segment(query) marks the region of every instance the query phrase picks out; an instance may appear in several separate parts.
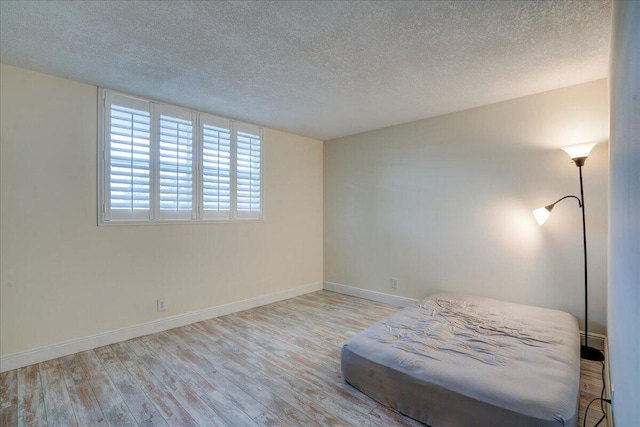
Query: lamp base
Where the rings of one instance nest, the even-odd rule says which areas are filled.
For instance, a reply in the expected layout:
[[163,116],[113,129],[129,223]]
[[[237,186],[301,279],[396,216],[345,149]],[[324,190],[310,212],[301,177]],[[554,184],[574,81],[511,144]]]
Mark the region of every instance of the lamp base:
[[599,350],[592,347],[582,345],[580,349],[580,354],[582,359],[584,359],[594,361],[603,361],[604,359],[604,354]]

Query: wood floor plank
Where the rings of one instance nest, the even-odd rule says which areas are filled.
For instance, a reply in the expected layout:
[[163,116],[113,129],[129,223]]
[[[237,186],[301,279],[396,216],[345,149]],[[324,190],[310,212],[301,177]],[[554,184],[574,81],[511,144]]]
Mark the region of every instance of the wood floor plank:
[[[244,397],[245,393],[240,390],[240,394],[232,387],[224,389],[224,393],[219,390],[222,380],[213,367],[207,369],[198,363],[197,357],[191,353],[177,346],[168,334],[156,334],[153,338],[147,341],[148,345],[152,347],[157,354],[173,358],[174,362],[182,369],[181,373],[186,378],[191,378],[192,383],[197,385],[201,392],[200,397],[206,403],[218,414],[225,419],[227,424],[233,426],[248,426],[254,424],[252,418],[241,409],[242,402],[251,396]],[[258,408],[262,406],[252,398],[245,407],[250,410],[255,409],[260,412],[265,412],[266,408]],[[256,408],[251,408],[252,404],[257,404]]]
[[154,337],[148,336],[140,340],[141,345],[140,348],[144,350],[146,358],[145,363],[151,357],[161,361],[164,367],[168,368],[173,374],[178,376],[182,381],[192,387],[199,394],[203,394],[216,390],[215,386],[185,364],[184,361],[169,351],[164,344],[158,341]]
[[209,345],[209,331],[201,323],[187,326],[191,329],[190,334],[193,338],[192,347],[199,355],[215,364],[219,371],[259,402],[277,414],[279,418],[293,426],[316,426],[321,425],[314,421],[303,411],[286,401],[272,389],[254,380],[252,373],[247,373],[244,366],[244,362],[235,355],[218,345]]
[[271,412],[267,412],[262,414],[255,418],[254,417],[254,422],[258,425],[264,427],[290,427],[290,425],[285,422],[280,418],[276,415]]
[[[171,391],[181,405],[198,424],[203,425],[209,425],[228,426],[227,422],[212,408],[205,402],[201,399],[202,390],[197,384],[202,385],[202,380],[190,375],[183,380],[180,374],[174,372],[172,368],[177,365],[168,358],[164,358],[156,354],[140,339],[130,340],[129,344],[134,350],[138,356],[155,376],[156,376],[165,387]],[[179,368],[182,373],[186,372],[183,368]]]
[[78,426],[75,414],[58,360],[52,360],[39,364],[41,381],[44,392],[44,397],[46,412],[47,423],[49,427],[60,426]]
[[16,404],[12,406],[8,406],[0,409],[0,426],[18,426],[18,409]]
[[4,409],[12,406],[16,406],[18,401],[17,372],[16,370],[12,370],[0,374],[0,408]]
[[161,335],[167,349],[169,349],[187,365],[196,372],[216,387],[217,390],[223,390],[233,404],[239,408],[251,418],[255,418],[269,410],[235,384],[228,379],[221,373],[216,370],[216,365],[199,355],[190,350],[192,339],[181,331],[175,331],[175,334],[168,331]]
[[39,426],[46,426],[46,411],[42,384],[40,378],[40,373],[37,365],[31,365],[17,370],[18,388],[18,426],[32,427]]
[[[603,366],[602,362],[590,361],[582,359],[581,364],[580,393],[580,410],[578,423],[581,427],[584,421],[586,408],[592,399],[601,397],[602,390],[602,373]],[[594,426],[604,414],[604,404],[597,401],[590,406],[586,422],[587,426]]]
[[[336,375],[336,368],[339,372],[339,361],[332,360],[333,369],[325,370],[325,364],[317,363],[313,360],[321,357],[320,351],[308,353],[306,347],[301,347],[286,341],[286,337],[279,335],[267,333],[256,324],[244,318],[245,322],[239,322],[234,325],[236,335],[245,337],[250,342],[259,343],[260,347],[256,351],[271,363],[284,370],[290,370],[294,367],[295,375],[310,384],[328,393],[332,393],[351,404],[353,409],[367,414],[376,407],[376,403],[355,389],[346,385],[343,381],[339,381],[340,375]],[[273,357],[279,353],[281,357]]]
[[[203,426],[400,426],[415,427],[421,424],[372,400],[345,382],[340,370],[340,351],[345,340],[396,311],[397,307],[326,291],[320,291],[291,299],[131,340],[0,374],[0,426],[136,425]],[[599,362],[581,361],[579,424],[583,420],[586,406],[592,398],[599,397],[602,385],[602,366]],[[586,424],[592,426],[602,417],[601,405],[597,402],[591,405]]]
[[59,359],[61,368],[73,408],[80,426],[103,426],[107,425],[104,415],[94,395],[90,384],[85,375],[79,359],[79,355],[76,354]]
[[122,365],[110,346],[105,346],[95,350],[105,370],[111,379],[126,405],[138,424],[143,424],[149,426],[168,426],[168,424],[149,399],[146,394],[130,376],[124,365]]
[[235,427],[251,426],[256,424],[251,417],[250,417],[231,400],[223,391],[215,390],[204,395],[202,398],[205,402],[224,418],[228,425]]
[[328,394],[306,382],[295,374],[293,365],[289,370],[280,369],[254,351],[251,343],[235,337],[235,343],[221,342],[220,345],[225,347],[229,351],[242,358],[244,362],[255,370],[251,376],[267,387],[277,390],[279,396],[286,400],[291,404],[302,409],[322,425],[331,425],[342,424],[353,425],[362,424],[364,417],[347,404],[332,397]]
[[101,363],[95,351],[92,350],[79,353],[79,361],[91,386],[95,397],[100,406],[105,417],[110,425],[125,426],[133,426],[137,425],[135,420]]
[[137,383],[146,393],[167,422],[171,425],[177,426],[194,427],[198,425],[185,409],[181,406],[179,402],[173,395],[148,369],[145,365],[137,360],[127,343],[119,343],[114,345],[116,355],[121,362],[125,366],[132,377]]

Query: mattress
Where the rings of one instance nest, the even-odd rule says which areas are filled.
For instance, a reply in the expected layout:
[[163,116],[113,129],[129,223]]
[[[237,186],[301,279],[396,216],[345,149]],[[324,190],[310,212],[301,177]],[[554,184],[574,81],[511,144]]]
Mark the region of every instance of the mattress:
[[344,344],[341,355],[342,373],[347,382],[379,402],[432,427],[505,426],[534,426],[538,427],[576,426],[578,417],[580,361],[578,324],[574,317],[561,311],[504,302],[476,296],[440,293],[405,308],[351,338]]

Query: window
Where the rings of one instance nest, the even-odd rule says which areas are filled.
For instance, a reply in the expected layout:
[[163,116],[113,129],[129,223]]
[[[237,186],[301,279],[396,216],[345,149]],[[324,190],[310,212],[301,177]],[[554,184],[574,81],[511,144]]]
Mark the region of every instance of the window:
[[259,133],[249,127],[239,124],[236,128],[236,163],[237,209],[238,215],[250,217],[261,211],[261,181],[260,177],[261,171],[261,138]]
[[107,219],[147,219],[150,208],[150,144],[151,124],[150,103],[138,100],[126,99],[117,95],[109,96],[111,105],[108,115],[106,130],[108,138],[105,148],[105,163],[109,166],[106,170],[106,183],[108,183],[108,204],[111,215]]
[[193,113],[159,104],[156,108],[158,119],[158,168],[159,184],[158,188],[159,206],[158,217],[164,219],[176,218],[183,219],[197,219],[196,212],[193,208],[194,182],[195,175],[193,157],[193,134],[194,122]]
[[202,195],[203,217],[208,219],[223,218],[228,217],[231,207],[231,131],[229,122],[209,115],[201,115],[202,129],[202,163],[201,167],[202,173]]
[[263,131],[260,127],[101,89],[99,111],[101,128],[99,139],[99,224],[255,220],[263,219]]

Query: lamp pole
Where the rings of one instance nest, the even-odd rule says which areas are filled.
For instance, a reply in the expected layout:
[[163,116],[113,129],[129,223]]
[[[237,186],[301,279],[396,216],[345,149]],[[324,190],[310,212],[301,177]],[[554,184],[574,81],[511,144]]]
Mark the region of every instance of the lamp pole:
[[584,279],[585,301],[585,347],[589,349],[588,336],[588,279],[587,256],[586,229],[585,208],[583,187],[582,166],[578,165],[579,170],[580,184],[580,195],[581,201],[583,238],[584,258]]
[[573,159],[579,169],[580,187],[580,197],[582,213],[583,231],[584,268],[584,282],[585,304],[585,344],[581,348],[581,358],[589,360],[598,361],[604,360],[604,355],[601,351],[589,346],[588,323],[588,279],[587,256],[586,229],[585,207],[583,186],[582,167],[586,161],[586,157],[581,157]]

